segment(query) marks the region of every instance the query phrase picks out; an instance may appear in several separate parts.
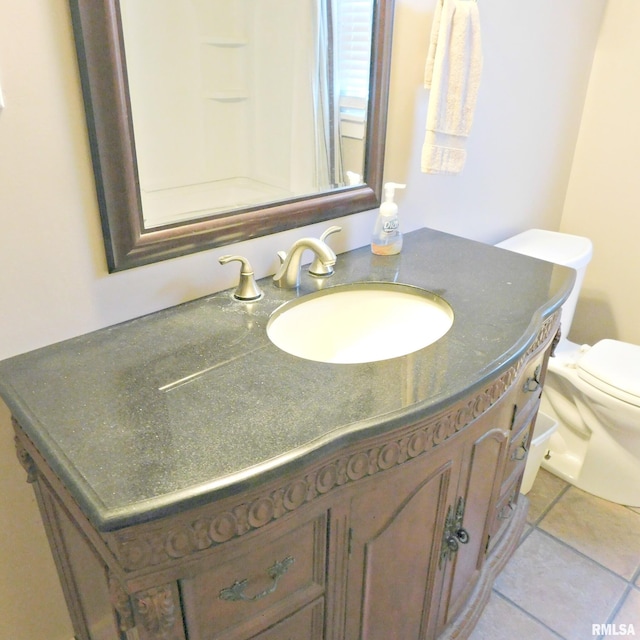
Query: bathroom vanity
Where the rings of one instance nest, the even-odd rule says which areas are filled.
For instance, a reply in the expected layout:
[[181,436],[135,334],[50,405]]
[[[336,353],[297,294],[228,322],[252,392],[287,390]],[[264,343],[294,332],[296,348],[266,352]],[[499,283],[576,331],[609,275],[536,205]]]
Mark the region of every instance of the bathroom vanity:
[[[525,524],[526,502],[519,489],[552,342],[559,328],[559,309],[574,283],[574,270],[427,229],[407,234],[402,254],[388,257],[373,256],[367,247],[338,256],[334,276],[317,280],[304,273],[298,290],[278,289],[263,279],[263,299],[243,303],[227,291],[0,362],[0,393],[13,413],[18,454],[35,489],[78,640],[403,640],[466,637],[479,617],[495,577],[513,551]],[[291,356],[270,343],[265,330],[270,316],[282,303],[326,288],[353,282],[392,282],[428,290],[446,300],[455,313],[452,327],[434,344],[399,358],[360,364],[328,364]]]

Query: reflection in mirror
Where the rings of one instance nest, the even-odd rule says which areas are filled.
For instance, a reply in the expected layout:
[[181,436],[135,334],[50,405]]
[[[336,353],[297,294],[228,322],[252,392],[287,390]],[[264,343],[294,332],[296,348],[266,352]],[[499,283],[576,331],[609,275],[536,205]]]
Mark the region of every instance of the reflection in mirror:
[[120,0],[144,222],[147,228],[237,208],[321,192],[350,184],[357,184],[363,173],[366,102],[368,98],[372,0],[276,0],[216,2],[209,0]]
[[110,270],[117,270],[312,223],[375,207],[379,200],[386,115],[392,3],[370,0],[118,0],[71,0],[100,208]]

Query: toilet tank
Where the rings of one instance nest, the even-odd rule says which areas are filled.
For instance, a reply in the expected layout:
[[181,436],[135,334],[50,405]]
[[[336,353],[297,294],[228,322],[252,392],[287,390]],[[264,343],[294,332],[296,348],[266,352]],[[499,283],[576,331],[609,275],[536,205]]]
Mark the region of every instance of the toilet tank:
[[572,268],[577,271],[576,281],[572,291],[562,308],[562,335],[565,339],[569,334],[586,269],[592,257],[592,243],[590,239],[585,237],[538,229],[531,229],[506,239],[495,246]]

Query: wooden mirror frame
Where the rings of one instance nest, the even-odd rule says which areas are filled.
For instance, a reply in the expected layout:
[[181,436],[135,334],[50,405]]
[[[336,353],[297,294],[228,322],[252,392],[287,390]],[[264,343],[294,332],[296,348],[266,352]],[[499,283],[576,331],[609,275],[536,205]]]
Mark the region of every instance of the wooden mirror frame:
[[119,0],[70,0],[71,11],[84,99],[97,194],[109,271],[114,272],[219,246],[226,245],[374,208],[380,204],[385,143],[394,0],[377,0],[374,4],[374,16],[372,38],[371,78],[364,166],[364,184],[221,213],[190,221],[175,223],[151,229],[144,228],[125,59]]

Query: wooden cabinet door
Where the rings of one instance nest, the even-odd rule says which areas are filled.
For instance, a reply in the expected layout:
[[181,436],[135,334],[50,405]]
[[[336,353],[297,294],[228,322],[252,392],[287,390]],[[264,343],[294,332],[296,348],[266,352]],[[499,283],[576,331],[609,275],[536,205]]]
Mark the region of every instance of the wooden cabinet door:
[[438,629],[442,629],[452,620],[465,604],[479,577],[485,557],[493,520],[493,514],[500,492],[504,466],[509,440],[508,429],[495,424],[500,422],[501,412],[495,409],[471,426],[465,448],[457,494],[455,500],[456,508],[462,507],[461,525],[466,535],[464,543],[460,543],[456,552],[450,555],[441,598]]
[[435,613],[432,609],[440,592],[442,572],[439,564],[445,515],[456,489],[460,465],[460,457],[450,459],[444,446],[442,451],[435,451],[423,459],[417,459],[398,468],[375,476],[352,500],[350,518],[350,551],[348,568],[346,638],[350,640],[389,640],[396,637],[405,640],[433,637],[435,630]]

